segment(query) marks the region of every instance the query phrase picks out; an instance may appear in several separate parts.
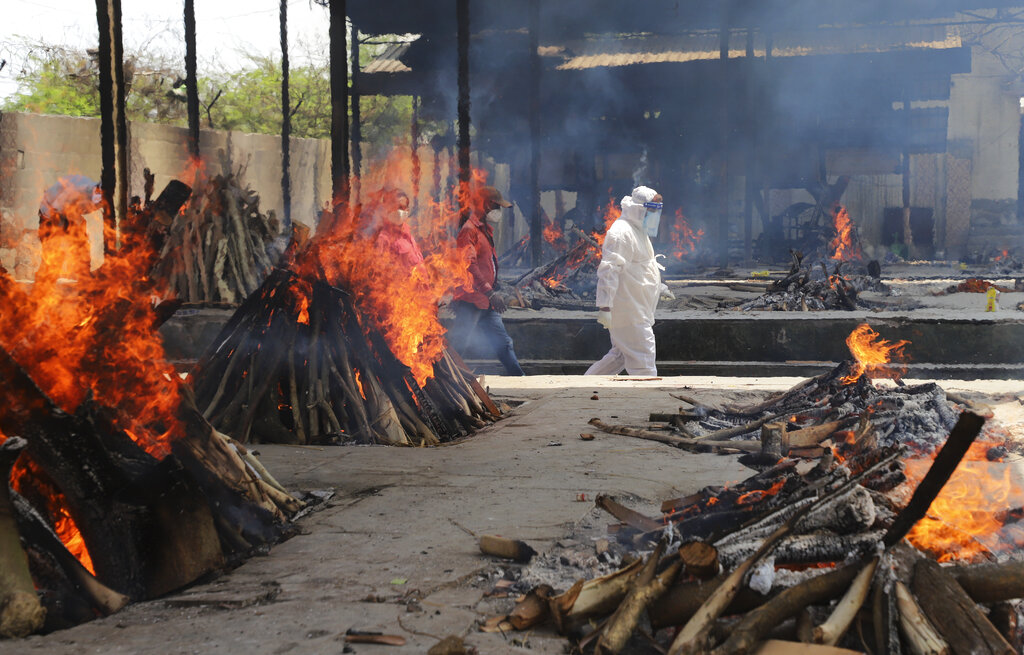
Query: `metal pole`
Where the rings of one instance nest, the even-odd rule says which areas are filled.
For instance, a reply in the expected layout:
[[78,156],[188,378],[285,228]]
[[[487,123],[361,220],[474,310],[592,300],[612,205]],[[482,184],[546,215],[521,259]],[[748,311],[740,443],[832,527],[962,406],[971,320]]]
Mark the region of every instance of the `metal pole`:
[[184,0],[184,19],[186,54],[185,58],[186,76],[186,95],[187,117],[189,136],[189,153],[197,161],[200,155],[199,144],[199,130],[200,123],[197,78],[196,26],[194,8],[194,0]]
[[338,207],[347,208],[350,188],[349,170],[348,81],[346,6],[345,0],[331,0],[329,7],[330,22],[329,29],[331,111],[331,147],[332,161],[331,165],[333,205],[337,221]]

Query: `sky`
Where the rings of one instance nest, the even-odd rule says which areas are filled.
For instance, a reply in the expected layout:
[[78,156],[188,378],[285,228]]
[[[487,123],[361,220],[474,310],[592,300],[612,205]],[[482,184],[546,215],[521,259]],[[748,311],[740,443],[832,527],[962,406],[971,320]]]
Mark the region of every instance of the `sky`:
[[[7,62],[0,70],[0,101],[17,91],[16,78],[23,65],[27,51],[26,43],[78,49],[95,48],[98,41],[95,2],[91,0],[4,0],[0,23],[0,59]],[[197,58],[201,76],[204,66],[228,69],[241,67],[245,53],[280,56],[279,0],[195,0],[197,31]],[[121,0],[124,48],[126,52],[137,50],[164,52],[184,59],[183,0]],[[328,10],[309,0],[288,0],[289,55],[292,65],[302,64],[302,43],[327,44]],[[320,56],[326,57],[326,47],[316,47]]]

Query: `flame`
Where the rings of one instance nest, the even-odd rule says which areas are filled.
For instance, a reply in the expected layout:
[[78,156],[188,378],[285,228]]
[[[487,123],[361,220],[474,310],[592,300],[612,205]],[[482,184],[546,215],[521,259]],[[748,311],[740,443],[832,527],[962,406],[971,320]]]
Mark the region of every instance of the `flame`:
[[1002,249],[1001,254],[994,256],[994,261],[997,262],[1001,261],[1007,258],[1009,254],[1009,249]]
[[786,480],[779,480],[772,485],[768,490],[753,490],[745,493],[739,496],[736,501],[737,505],[753,504],[761,501],[768,496],[776,495],[784,486]]
[[547,222],[543,228],[543,238],[554,248],[556,252],[561,253],[565,251],[567,247],[565,240],[564,233],[560,226],[553,222]]
[[544,285],[552,289],[558,287],[569,274],[589,264],[593,264],[595,268],[600,261],[602,253],[601,249],[608,229],[621,215],[621,208],[611,197],[603,212],[603,228],[592,231],[590,235],[594,243],[586,240],[579,241],[570,252],[563,263],[547,277],[540,280]]
[[[82,535],[69,512],[65,495],[58,489],[52,485],[34,462],[22,454],[12,468],[9,482],[12,489],[19,494],[25,495],[30,481],[34,497],[41,497],[46,505],[44,513],[49,517],[54,531],[68,550],[91,574],[95,575],[95,569]],[[0,444],[7,438],[0,432]]]
[[905,371],[905,367],[888,365],[893,361],[904,361],[903,347],[909,344],[909,341],[903,340],[893,343],[883,339],[866,323],[862,323],[846,338],[846,343],[855,360],[850,374],[841,379],[841,383],[845,385],[852,384],[865,374],[870,378],[889,378],[898,379]]
[[358,388],[360,394],[364,400],[367,398],[359,369],[354,369],[354,378]]
[[[106,254],[102,266],[93,272],[77,267],[74,281],[63,278],[68,268],[57,263],[80,261],[89,244],[72,231],[63,234],[59,228],[43,240],[42,253],[44,263],[31,286],[20,286],[5,274],[0,274],[0,347],[4,348],[51,399],[67,412],[74,412],[88,396],[118,413],[118,426],[131,429],[140,446],[159,459],[169,453],[169,440],[181,432],[176,417],[180,400],[175,371],[165,360],[162,342],[153,325],[153,311],[149,298],[154,285],[148,276],[153,254],[144,242],[127,244],[121,250]],[[84,224],[88,203],[80,196],[65,203],[64,212],[70,225]],[[109,225],[104,225],[106,244],[113,244],[118,237]]]
[[[438,302],[452,290],[472,284],[468,270],[469,252],[458,248],[452,235],[457,231],[462,210],[480,210],[473,205],[480,200],[463,186],[454,195],[456,204],[423,199],[415,216],[416,230],[425,260],[411,268],[396,265],[393,257],[376,249],[373,238],[375,223],[380,220],[381,206],[371,199],[355,208],[351,215],[335,217],[330,229],[317,234],[317,256],[304,258],[299,264],[300,271],[308,278],[317,278],[320,266],[328,282],[351,292],[362,319],[381,333],[393,354],[410,369],[417,383],[421,385],[433,376],[433,364],[440,359],[446,346],[444,329],[438,319]],[[396,148],[384,161],[371,165],[361,181],[361,188],[400,188],[402,181],[409,179],[409,156]],[[474,171],[472,187],[486,180],[485,172]]]
[[832,259],[844,261],[861,259],[861,252],[859,246],[854,241],[854,225],[845,207],[839,207],[834,216],[834,227],[836,234],[830,245],[833,252]]
[[[989,551],[1012,548],[1012,544],[1001,543],[998,534],[1004,524],[1003,516],[1007,508],[1019,507],[1024,499],[1024,489],[1011,478],[1011,467],[988,461],[986,455],[992,444],[978,442],[973,444],[965,457],[929,508],[927,516],[917,523],[907,537],[916,548],[935,554],[940,562],[956,560],[968,560]],[[908,484],[916,486],[931,467],[933,457],[913,459],[904,462]]]
[[702,227],[695,232],[690,227],[681,209],[677,209],[675,213],[675,220],[670,235],[673,256],[680,259],[686,255],[695,252],[698,245],[705,233]]

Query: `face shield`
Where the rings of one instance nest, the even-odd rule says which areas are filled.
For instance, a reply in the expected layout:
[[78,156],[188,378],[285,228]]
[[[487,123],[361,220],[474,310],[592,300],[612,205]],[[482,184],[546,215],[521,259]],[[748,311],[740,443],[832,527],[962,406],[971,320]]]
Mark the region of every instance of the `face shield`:
[[642,226],[649,236],[653,238],[657,237],[663,208],[663,202],[644,202],[645,213]]

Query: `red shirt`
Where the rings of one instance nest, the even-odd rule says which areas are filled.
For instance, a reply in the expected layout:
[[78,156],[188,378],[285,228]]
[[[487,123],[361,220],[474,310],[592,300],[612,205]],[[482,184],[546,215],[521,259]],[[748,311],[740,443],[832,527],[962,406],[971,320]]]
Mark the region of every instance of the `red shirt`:
[[472,277],[472,289],[465,287],[458,288],[453,295],[454,300],[468,302],[480,309],[488,309],[490,305],[489,295],[493,289],[497,275],[497,260],[493,238],[493,228],[474,214],[463,226],[457,237],[457,244],[460,248],[468,246],[472,247],[469,253],[470,260],[469,271]]
[[378,250],[392,256],[400,262],[407,268],[411,268],[423,261],[423,256],[411,233],[410,227],[406,224],[395,224],[385,221],[375,237],[375,244]]

